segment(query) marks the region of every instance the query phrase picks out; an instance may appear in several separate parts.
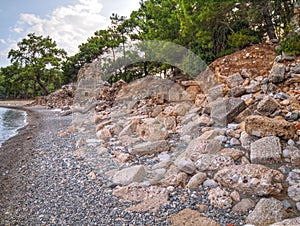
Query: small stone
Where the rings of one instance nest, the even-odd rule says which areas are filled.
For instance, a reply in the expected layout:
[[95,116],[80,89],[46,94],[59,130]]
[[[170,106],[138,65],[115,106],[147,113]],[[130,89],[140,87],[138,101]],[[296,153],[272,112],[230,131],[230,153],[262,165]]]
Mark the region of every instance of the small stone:
[[240,124],[233,123],[229,123],[227,126],[227,128],[234,130],[236,130],[240,128]]
[[61,132],[57,134],[57,136],[61,137],[65,137],[68,136],[68,133],[66,132]]
[[101,140],[104,141],[108,141],[111,137],[112,139],[112,135],[110,131],[107,127],[105,127],[103,128],[96,133],[97,137]]
[[214,188],[218,186],[218,184],[215,180],[211,179],[208,179],[203,182],[203,187],[206,188]]
[[208,200],[210,201],[211,205],[216,206],[223,209],[230,208],[232,205],[232,200],[229,196],[229,194],[228,192],[224,190],[219,187],[215,187],[217,188],[212,188],[212,189],[208,191]]
[[93,180],[97,179],[97,177],[95,173],[96,172],[91,171],[93,172],[90,172],[87,176]]
[[247,198],[245,199],[243,199],[235,205],[232,209],[234,211],[240,213],[246,213],[250,210],[254,208],[256,204],[254,200]]
[[223,135],[219,135],[215,137],[214,136],[214,140],[216,140],[220,142],[221,143],[225,143],[227,141],[227,137]]
[[251,80],[250,84],[249,85],[245,87],[246,91],[246,93],[255,93],[261,90],[260,82]]
[[235,138],[231,138],[230,141],[230,145],[233,146],[239,146],[241,144],[239,140],[240,139]]
[[248,150],[250,150],[251,144],[253,142],[257,140],[258,140],[258,138],[252,135],[250,135],[246,132],[244,130],[241,134],[240,140],[241,142],[242,147]]
[[193,174],[195,172],[196,168],[196,167],[193,161],[186,157],[183,157],[178,159],[175,161],[175,165],[179,168],[178,169],[188,174]]
[[285,119],[288,121],[297,121],[299,117],[299,113],[297,112],[289,112],[285,115]]
[[300,184],[300,169],[293,169],[291,172],[290,171],[286,180],[287,181],[289,185],[296,185]]
[[292,151],[288,149],[284,149],[282,152],[282,156],[285,158],[290,158]]
[[219,154],[223,154],[231,156],[234,159],[232,160],[236,160],[242,157],[244,153],[241,150],[232,148],[225,148],[221,150],[220,149]]
[[220,84],[220,85],[215,86],[209,89],[207,95],[208,101],[210,102],[214,101],[220,97],[224,97],[225,91],[225,86],[224,84]]
[[166,187],[171,186],[178,187],[180,187],[184,188],[186,186],[187,174],[183,172],[179,172],[181,173],[176,173],[168,176],[162,180],[161,179],[161,184]]
[[258,226],[268,225],[282,220],[284,216],[284,208],[282,203],[274,198],[262,198],[257,204],[255,208],[247,217],[245,221],[248,223],[254,224]]
[[246,88],[245,88],[242,86],[236,86],[238,87],[234,87],[229,90],[227,94],[228,97],[239,97],[245,94],[246,92]]
[[199,206],[199,210],[202,211],[206,211],[208,208],[208,206],[203,204],[200,204]]
[[200,172],[192,176],[187,185],[186,184],[186,188],[192,189],[196,189],[204,182],[207,177],[208,176],[204,173]]
[[300,211],[300,202],[297,202],[296,205],[297,210]]
[[160,105],[158,105],[154,107],[151,113],[151,115],[152,117],[156,117],[163,111],[163,107]]
[[175,189],[175,187],[173,186],[168,186],[167,189],[169,192],[173,192]]
[[129,162],[127,161],[131,160],[131,155],[127,153],[123,153],[118,151],[114,151],[113,153],[116,157],[117,161],[121,162],[125,163],[123,162]]
[[176,117],[174,116],[168,116],[170,117],[165,117],[164,120],[164,124],[165,128],[169,130],[173,130],[175,129],[177,124],[176,123]]
[[291,162],[293,166],[297,166],[300,167],[300,150],[298,149],[294,149],[291,155]]
[[296,185],[289,186],[288,189],[288,196],[295,201],[298,202],[300,201],[300,184],[294,184]]
[[287,143],[289,144],[287,145],[294,146],[295,146],[295,142],[291,139],[289,139]]
[[274,98],[283,100],[287,100],[291,97],[287,94],[282,92],[277,93],[274,97]]
[[241,73],[236,73],[226,78],[226,81],[225,79],[227,86],[228,84],[228,87],[232,88],[243,84],[244,80],[240,74]]
[[282,203],[285,209],[288,209],[292,207],[291,203],[287,200],[283,200]]
[[230,196],[234,202],[239,202],[240,200],[240,196],[238,192],[236,191],[234,191],[230,193]]

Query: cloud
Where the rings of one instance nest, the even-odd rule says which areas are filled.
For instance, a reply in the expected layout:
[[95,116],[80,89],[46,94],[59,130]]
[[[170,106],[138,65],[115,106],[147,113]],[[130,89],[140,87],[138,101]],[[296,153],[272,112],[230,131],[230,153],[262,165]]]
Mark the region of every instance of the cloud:
[[79,0],[77,4],[57,8],[50,14],[43,18],[40,17],[34,14],[21,14],[16,26],[14,27],[13,31],[17,33],[23,33],[26,35],[29,33],[34,33],[37,35],[50,36],[54,40],[55,40],[59,48],[65,49],[69,55],[75,54],[78,50],[77,46],[87,41],[87,38],[93,35],[95,31],[106,28],[109,23],[107,19],[100,14],[103,7],[99,0]]
[[0,44],[6,44],[6,41],[5,40],[0,38]]

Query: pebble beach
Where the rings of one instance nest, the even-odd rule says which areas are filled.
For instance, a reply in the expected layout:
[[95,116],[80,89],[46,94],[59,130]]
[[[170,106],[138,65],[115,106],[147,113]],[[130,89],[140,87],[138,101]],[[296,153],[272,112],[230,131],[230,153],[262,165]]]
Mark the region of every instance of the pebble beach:
[[[6,142],[1,149],[0,204],[1,225],[169,225],[168,216],[181,210],[187,208],[199,210],[199,206],[206,206],[200,212],[223,225],[231,223],[235,225],[243,225],[243,216],[228,210],[220,209],[209,205],[205,189],[195,190],[177,189],[169,193],[169,204],[161,206],[157,212],[147,211],[124,211],[131,206],[132,202],[121,202],[119,198],[113,195],[113,190],[105,177],[95,171],[96,166],[82,158],[74,155],[75,145],[75,140],[72,133],[66,132],[72,120],[72,115],[63,117],[52,111],[37,108],[31,109],[28,118],[28,126],[20,131],[18,135]],[[89,176],[91,172],[96,172],[94,177]]]

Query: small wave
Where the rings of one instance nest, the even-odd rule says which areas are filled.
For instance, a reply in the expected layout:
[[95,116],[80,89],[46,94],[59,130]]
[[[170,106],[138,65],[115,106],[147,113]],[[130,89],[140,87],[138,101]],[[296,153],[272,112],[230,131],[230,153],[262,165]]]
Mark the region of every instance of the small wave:
[[19,129],[24,127],[25,125],[26,127],[27,119],[27,113],[24,111],[13,109],[4,108],[0,108],[0,146],[7,140],[17,134]]

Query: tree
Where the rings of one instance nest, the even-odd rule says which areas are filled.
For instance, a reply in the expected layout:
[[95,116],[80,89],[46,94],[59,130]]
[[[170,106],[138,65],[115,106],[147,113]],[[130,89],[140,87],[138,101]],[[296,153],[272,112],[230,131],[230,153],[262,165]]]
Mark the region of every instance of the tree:
[[[66,52],[62,49],[58,49],[55,41],[54,41],[48,36],[45,38],[41,36],[37,36],[33,33],[28,35],[28,37],[23,39],[22,41],[17,44],[18,48],[17,50],[10,50],[8,56],[12,63],[17,63],[28,76],[28,80],[31,80],[35,83],[37,83],[42,90],[44,95],[49,95],[49,88],[56,82],[60,81],[62,63],[66,56]],[[33,85],[35,88],[35,84]]]

